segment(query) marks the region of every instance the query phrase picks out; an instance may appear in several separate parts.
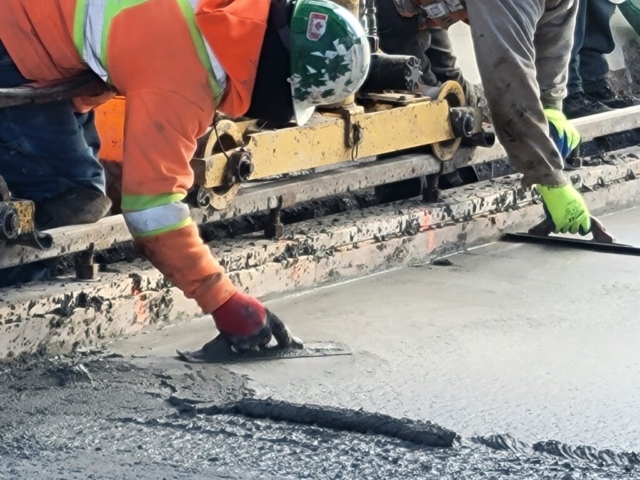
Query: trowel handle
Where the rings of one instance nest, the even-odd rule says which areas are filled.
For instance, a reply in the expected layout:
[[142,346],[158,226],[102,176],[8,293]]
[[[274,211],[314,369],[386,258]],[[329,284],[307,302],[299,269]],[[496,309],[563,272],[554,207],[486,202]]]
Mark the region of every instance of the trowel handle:
[[[602,222],[595,217],[590,216],[591,224],[591,230],[590,232],[593,236],[593,241],[600,243],[614,243],[615,241],[614,237],[607,232]],[[529,229],[528,233],[540,236],[549,236],[553,231],[553,224],[547,218],[540,223]]]
[[615,243],[615,238],[610,234],[606,230],[604,226],[601,221],[596,218],[592,216],[590,217],[591,223],[591,232],[593,236],[593,241],[600,243]]

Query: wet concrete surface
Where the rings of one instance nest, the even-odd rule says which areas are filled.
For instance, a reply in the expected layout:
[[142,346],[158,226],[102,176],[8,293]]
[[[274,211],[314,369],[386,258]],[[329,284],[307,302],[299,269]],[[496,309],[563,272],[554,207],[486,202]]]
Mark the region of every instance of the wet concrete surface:
[[[260,420],[237,414],[217,414],[215,405],[249,394],[242,378],[211,366],[193,370],[163,361],[82,358],[41,361],[24,369],[13,367],[3,370],[0,394],[3,410],[0,420],[0,479],[203,479],[436,478],[440,479],[479,478],[560,478],[564,479],[635,478],[638,459],[633,456],[616,462],[614,455],[570,458],[538,451],[509,437],[473,439],[461,439],[448,448],[432,448],[383,435],[364,434],[295,423]],[[198,407],[198,412],[181,411],[165,400],[178,393]]]
[[[452,264],[420,265],[269,302],[270,306],[304,339],[344,341],[355,350],[352,357],[287,360],[229,367],[184,365],[173,358],[175,349],[196,348],[214,334],[210,319],[200,319],[111,344],[107,350],[115,355],[95,354],[0,366],[0,478],[168,478],[415,479],[548,478],[561,479],[640,478],[640,384],[640,325],[637,320],[640,258],[580,251],[550,250],[540,246],[496,244],[448,258]],[[245,407],[248,400],[265,412],[273,402],[291,402],[307,407],[371,412],[456,432],[450,447],[434,448],[406,441],[389,434],[362,434],[340,425],[333,429],[304,424],[291,406],[288,421],[254,417]],[[639,209],[603,218],[620,242],[640,245]]]

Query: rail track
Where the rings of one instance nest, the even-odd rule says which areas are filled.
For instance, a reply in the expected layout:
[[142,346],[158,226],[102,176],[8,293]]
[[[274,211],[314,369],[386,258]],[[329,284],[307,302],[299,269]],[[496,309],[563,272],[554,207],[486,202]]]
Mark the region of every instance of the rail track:
[[[451,172],[462,167],[481,164],[504,158],[504,149],[497,143],[492,148],[460,149],[451,161],[442,162],[428,153],[406,153],[380,160],[370,158],[344,164],[328,170],[282,179],[247,183],[241,189],[229,209],[220,211],[193,208],[191,213],[198,224],[205,224],[271,210],[279,207],[286,208],[300,203],[419,177]],[[131,240],[122,215],[115,215],[103,219],[95,224],[65,227],[46,231],[52,238],[51,248],[45,250],[17,244],[0,244],[0,269],[84,251],[93,246],[97,252]],[[574,121],[585,141],[640,128],[640,106],[627,109],[609,112]]]

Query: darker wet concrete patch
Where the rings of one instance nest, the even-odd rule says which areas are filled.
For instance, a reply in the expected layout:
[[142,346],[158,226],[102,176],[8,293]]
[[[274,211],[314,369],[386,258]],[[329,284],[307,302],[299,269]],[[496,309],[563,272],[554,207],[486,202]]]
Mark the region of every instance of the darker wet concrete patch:
[[457,434],[434,423],[404,418],[399,419],[386,415],[358,410],[306,404],[304,405],[279,401],[255,399],[246,399],[230,404],[219,406],[213,405],[204,407],[183,398],[172,396],[169,401],[183,412],[208,415],[239,415],[253,419],[264,419],[296,425],[306,425],[346,432],[383,436],[423,446],[444,448],[453,446],[459,438]]

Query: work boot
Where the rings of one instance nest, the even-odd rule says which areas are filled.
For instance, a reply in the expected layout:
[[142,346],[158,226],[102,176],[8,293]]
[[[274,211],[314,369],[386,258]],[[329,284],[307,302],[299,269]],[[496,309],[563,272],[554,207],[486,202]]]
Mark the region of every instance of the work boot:
[[576,92],[571,94],[570,94],[565,98],[563,106],[563,112],[568,119],[574,119],[610,111],[613,110],[604,104],[587,96],[584,92]]
[[583,85],[586,95],[590,98],[603,104],[612,109],[619,109],[626,108],[640,104],[640,100],[632,95],[624,94],[619,94],[613,91],[607,81],[600,81]]
[[[237,291],[227,302],[214,311],[212,315],[221,337],[227,340],[231,347],[238,352],[258,349],[267,346],[274,336],[280,348],[302,348],[302,342],[294,337],[282,321],[255,298]],[[202,348],[206,350],[208,344]],[[210,344],[217,341],[214,339]]]
[[75,186],[56,196],[36,203],[35,218],[36,227],[41,231],[64,226],[95,223],[106,215],[111,207],[111,200],[100,192],[82,187]]

